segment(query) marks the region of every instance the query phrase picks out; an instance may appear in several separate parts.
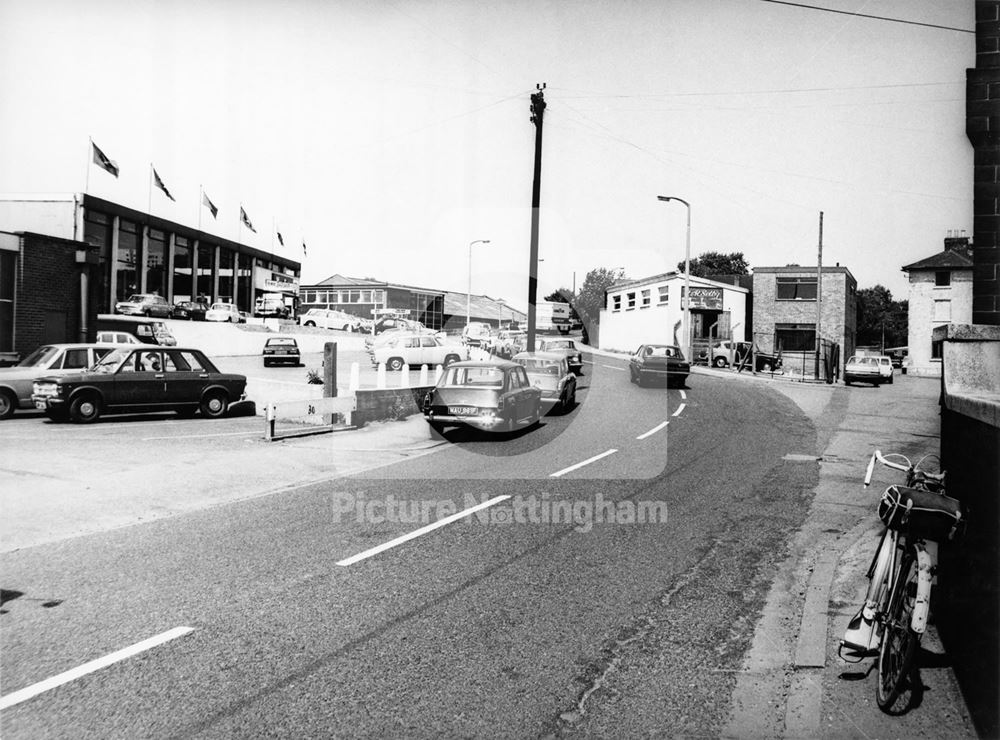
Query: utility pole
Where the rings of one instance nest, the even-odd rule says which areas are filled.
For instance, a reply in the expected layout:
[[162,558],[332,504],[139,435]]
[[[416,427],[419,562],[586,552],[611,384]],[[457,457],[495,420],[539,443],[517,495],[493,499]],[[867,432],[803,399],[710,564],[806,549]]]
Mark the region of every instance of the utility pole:
[[814,371],[814,379],[818,380],[820,377],[820,368],[822,347],[821,330],[822,279],[822,261],[823,239],[823,212],[819,213],[819,231],[818,254],[817,279],[816,314],[816,355]]
[[529,265],[527,333],[526,342],[526,351],[533,352],[535,348],[538,244],[542,145],[543,118],[546,105],[544,95],[545,83],[535,85],[537,92],[531,95],[531,121],[536,127],[532,198],[531,235]]

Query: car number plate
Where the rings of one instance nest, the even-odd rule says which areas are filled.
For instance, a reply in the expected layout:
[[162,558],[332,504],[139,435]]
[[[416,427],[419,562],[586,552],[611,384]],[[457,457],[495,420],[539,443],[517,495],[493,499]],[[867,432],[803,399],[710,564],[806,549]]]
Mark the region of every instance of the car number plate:
[[46,402],[43,400],[37,400],[36,399],[35,404],[36,409],[43,410],[43,412],[46,408]]
[[449,413],[453,415],[475,415],[478,411],[478,407],[466,406],[449,406]]

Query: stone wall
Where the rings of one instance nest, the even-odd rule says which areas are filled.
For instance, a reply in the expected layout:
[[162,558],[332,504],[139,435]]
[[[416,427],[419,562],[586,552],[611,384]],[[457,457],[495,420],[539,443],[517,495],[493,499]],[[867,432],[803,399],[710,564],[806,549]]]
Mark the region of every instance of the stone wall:
[[421,412],[423,398],[434,386],[417,386],[407,388],[359,389],[355,392],[357,400],[357,408],[352,417],[353,426],[361,427],[370,422],[391,419],[401,419]]

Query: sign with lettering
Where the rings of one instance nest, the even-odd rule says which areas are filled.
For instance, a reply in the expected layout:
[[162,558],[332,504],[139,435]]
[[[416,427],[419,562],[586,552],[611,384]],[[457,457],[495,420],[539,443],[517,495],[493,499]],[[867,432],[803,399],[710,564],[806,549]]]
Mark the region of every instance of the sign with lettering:
[[721,310],[723,306],[723,290],[719,288],[692,287],[690,289],[690,308],[695,309]]
[[254,284],[257,289],[272,292],[291,292],[298,293],[299,285],[299,278],[259,267],[254,267]]

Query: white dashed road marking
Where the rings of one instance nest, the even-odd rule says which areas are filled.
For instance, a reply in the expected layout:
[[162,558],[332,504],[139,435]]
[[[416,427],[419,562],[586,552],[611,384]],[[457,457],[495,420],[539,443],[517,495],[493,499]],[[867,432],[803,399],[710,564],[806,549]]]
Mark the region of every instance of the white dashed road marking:
[[550,474],[550,477],[560,477],[567,473],[578,469],[607,456],[615,453],[618,449],[609,449],[609,450],[594,456],[588,459],[563,469],[557,472]]
[[682,412],[686,405],[685,403],[681,403],[678,407],[676,411],[671,415],[674,417],[678,417]]
[[635,438],[638,440],[642,440],[654,434],[667,426],[670,422],[665,421],[643,434]]
[[478,511],[494,505],[512,497],[509,495],[501,495],[452,515],[446,517],[378,546],[337,562],[338,566],[348,566],[368,558],[416,538],[448,524],[468,516]]
[[183,626],[173,629],[65,672],[0,698],[0,710],[6,709],[66,683],[153,648],[159,645],[192,632],[195,628]]
[[609,365],[605,364],[602,364],[601,367],[617,370],[621,371],[625,371],[627,369],[623,367]]

